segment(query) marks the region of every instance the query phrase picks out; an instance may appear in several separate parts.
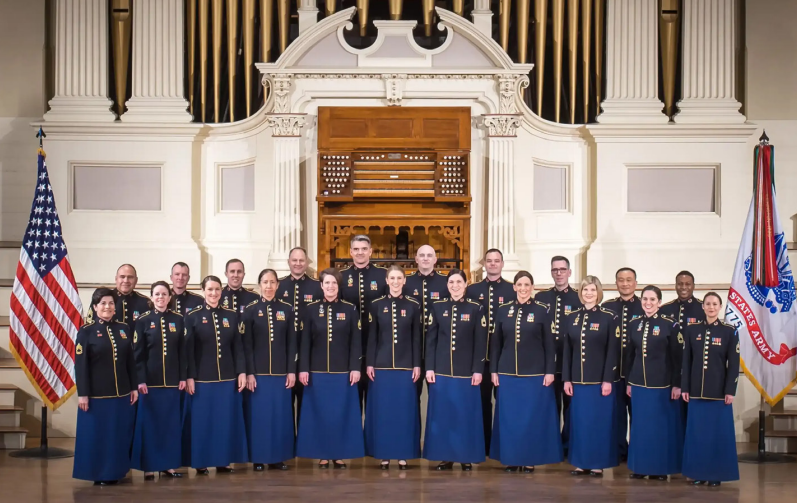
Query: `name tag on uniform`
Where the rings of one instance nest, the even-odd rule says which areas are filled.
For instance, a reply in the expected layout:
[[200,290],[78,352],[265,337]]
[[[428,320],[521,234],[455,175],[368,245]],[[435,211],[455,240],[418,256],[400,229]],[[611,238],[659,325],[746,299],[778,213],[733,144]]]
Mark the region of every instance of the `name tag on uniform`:
[[230,326],[229,322],[227,318],[223,318],[223,327],[227,328],[231,327]]
[[277,321],[285,321],[285,315],[284,311],[277,311],[276,313],[276,317]]
[[406,310],[401,310],[401,317],[406,317]]
[[461,316],[461,321],[469,321],[470,319],[470,315],[465,313],[462,313]]
[[532,323],[534,322],[535,316],[534,318],[534,313],[529,313],[527,317],[527,322]]
[[590,330],[594,331],[598,331],[600,327],[600,324],[598,323],[591,323],[590,326]]
[[336,320],[343,321],[345,321],[346,317],[345,318],[345,313],[336,313]]
[[176,327],[175,323],[169,323],[169,328],[170,332],[176,332]]
[[371,281],[370,286],[371,290],[374,291],[378,290],[378,286],[376,281]]
[[120,337],[124,339],[128,338],[127,337],[124,330],[122,330],[124,329],[120,330]]
[[652,335],[654,336],[658,336],[660,333],[660,327],[658,326],[654,326],[652,331]]
[[[430,299],[433,300],[439,300],[440,298],[439,292],[430,292]],[[417,290],[416,293],[417,295]]]

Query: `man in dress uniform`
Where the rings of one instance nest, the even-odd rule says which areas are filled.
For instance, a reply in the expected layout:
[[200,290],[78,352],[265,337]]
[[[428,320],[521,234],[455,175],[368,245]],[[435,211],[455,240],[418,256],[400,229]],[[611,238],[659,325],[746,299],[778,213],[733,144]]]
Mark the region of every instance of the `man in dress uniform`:
[[187,290],[187,285],[190,278],[190,268],[185,262],[178,262],[173,265],[171,271],[170,278],[172,282],[172,288],[173,294],[168,308],[184,316],[189,311],[203,304],[204,300],[203,296]]
[[[152,305],[150,299],[144,295],[134,291],[138,281],[136,269],[131,264],[123,264],[118,268],[115,279],[116,288],[113,291],[116,311],[115,312],[114,320],[128,325],[131,333],[133,333],[135,326],[135,321],[142,315],[151,309]],[[87,316],[86,323],[96,320],[96,314],[91,306]]]
[[[630,322],[644,314],[639,297],[635,295],[637,284],[637,278],[635,270],[629,267],[622,267],[616,273],[616,286],[620,296],[606,301],[601,306],[612,311],[617,315],[621,331],[620,352],[618,363],[619,371],[619,390],[626,390],[626,375],[629,369],[624,368],[623,364],[625,353],[629,343],[630,333],[628,329]],[[631,401],[625,392],[615,393],[618,401],[618,450],[621,460],[626,460],[628,449],[627,436],[628,422],[631,416]]]
[[563,256],[554,256],[551,260],[551,275],[554,282],[554,287],[538,292],[535,296],[535,300],[549,305],[552,319],[552,328],[556,351],[556,369],[554,387],[557,404],[557,414],[561,413],[563,420],[563,426],[561,431],[563,448],[567,452],[569,433],[569,413],[570,397],[563,393],[562,366],[562,355],[564,339],[564,329],[560,335],[560,327],[564,322],[566,316],[582,306],[577,292],[568,284],[572,273],[569,260]]
[[678,298],[663,305],[660,310],[661,314],[672,319],[682,327],[697,323],[705,320],[705,315],[701,301],[693,296],[695,286],[694,277],[692,273],[688,271],[681,271],[676,275],[675,282],[675,287]]
[[[407,276],[403,294],[414,299],[421,305],[423,320],[426,320],[431,312],[431,303],[448,297],[447,281],[448,277],[434,270],[437,259],[436,253],[433,247],[427,244],[418,248],[416,255],[417,271]],[[425,340],[427,326],[426,321],[421,326],[422,333],[422,351],[425,352]],[[421,378],[416,382],[419,398],[421,394],[425,380]],[[421,376],[425,376],[425,367],[423,363],[424,354],[422,352],[421,372]]]
[[245,275],[245,268],[243,262],[238,259],[231,259],[226,263],[225,270],[225,275],[227,279],[227,285],[222,289],[222,293],[220,299],[220,305],[225,308],[235,310],[240,314],[248,304],[259,299],[259,295],[253,291],[242,286]]
[[[466,297],[481,304],[486,314],[488,326],[488,345],[495,328],[495,320],[499,306],[516,298],[512,282],[505,281],[501,276],[504,264],[502,251],[493,248],[488,250],[485,254],[483,262],[487,277],[481,282],[472,284],[467,288]],[[493,392],[494,387],[491,379],[483,379],[480,385],[481,389],[483,422],[486,452],[490,453],[490,441],[492,430]],[[489,376],[489,361],[490,355],[488,354],[483,375]]]
[[[368,334],[368,315],[370,307],[372,301],[388,293],[386,277],[386,269],[369,263],[372,251],[370,238],[365,235],[356,235],[351,238],[350,245],[350,254],[354,264],[341,271],[343,281],[341,297],[357,307],[361,321],[361,333]],[[361,407],[364,407],[368,379],[359,379],[359,387]],[[361,375],[366,375],[365,359],[363,357],[361,361],[362,366]],[[368,337],[362,337],[362,355],[365,355],[365,345]]]
[[[280,279],[275,295],[277,299],[289,304],[293,307],[294,319],[297,329],[307,304],[323,299],[323,293],[319,281],[307,275],[308,262],[306,250],[300,246],[290,250],[288,261],[290,274]],[[292,390],[296,420],[300,417],[301,406],[304,386],[297,380]]]

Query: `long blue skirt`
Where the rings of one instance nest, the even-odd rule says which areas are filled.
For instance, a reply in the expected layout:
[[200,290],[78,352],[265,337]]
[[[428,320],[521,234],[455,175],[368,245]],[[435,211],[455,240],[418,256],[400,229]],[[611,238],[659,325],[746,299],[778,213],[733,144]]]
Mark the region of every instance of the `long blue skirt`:
[[412,380],[412,371],[404,370],[376,370],[374,382],[369,380],[368,398],[365,416],[365,441],[366,455],[379,459],[415,459],[421,457],[419,409],[416,384]]
[[181,418],[181,392],[176,388],[153,388],[148,388],[148,394],[139,394],[138,405],[131,458],[131,468],[148,472],[155,472],[182,467]]
[[721,400],[692,399],[688,404],[688,416],[686,430],[682,474],[697,481],[732,481],[739,480],[739,475],[732,405],[727,405]]
[[181,428],[182,432],[182,461],[181,466],[191,466],[191,415],[192,395],[185,392],[180,395],[181,420],[182,422]]
[[114,398],[89,398],[89,411],[78,410],[77,418],[73,478],[91,481],[113,481],[123,479],[130,469],[130,451],[134,430],[136,407],[130,404],[130,396]]
[[576,467],[586,470],[594,470],[610,468],[618,465],[618,444],[616,436],[617,427],[615,395],[614,386],[611,394],[603,397],[600,384],[573,384],[573,394],[570,407],[570,432],[568,456],[568,461]]
[[614,388],[617,408],[617,428],[618,454],[622,457],[627,457],[628,451],[628,429],[630,413],[630,399],[626,392],[627,388],[626,379],[623,378],[613,384]]
[[245,391],[244,402],[245,418],[250,460],[254,463],[270,464],[282,462],[294,457],[294,423],[292,403],[292,390],[285,387],[286,377],[258,375],[256,379],[257,385],[254,392]]
[[216,382],[196,383],[196,389],[191,401],[191,466],[195,468],[222,467],[234,463],[244,463],[248,461],[248,452],[243,411],[242,394],[237,391],[237,380]]
[[634,419],[631,424],[628,460],[628,470],[641,475],[667,475],[681,472],[683,453],[684,433],[680,400],[671,400],[671,388],[658,389],[632,386],[631,400],[634,413]]
[[304,387],[296,450],[296,456],[315,459],[352,459],[364,457],[364,440],[358,386],[351,386],[348,373],[337,374],[318,372],[312,372],[310,376],[309,385]]
[[531,466],[558,463],[563,460],[563,449],[554,386],[543,386],[543,376],[523,377],[500,375],[493,425],[490,458],[495,459],[508,466]]
[[479,463],[485,461],[485,450],[480,387],[471,385],[471,379],[440,376],[436,376],[436,382],[428,386],[429,394],[423,452],[423,457],[428,460],[449,461],[464,463]]

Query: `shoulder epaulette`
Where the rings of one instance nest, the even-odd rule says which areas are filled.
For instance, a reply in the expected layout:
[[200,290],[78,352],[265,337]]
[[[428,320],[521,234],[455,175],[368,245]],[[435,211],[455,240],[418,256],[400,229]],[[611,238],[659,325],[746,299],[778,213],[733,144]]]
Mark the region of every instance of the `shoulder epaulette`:
[[664,315],[660,315],[660,319],[661,318],[671,323],[675,323],[675,321],[674,319]]
[[616,302],[620,300],[621,298],[622,297],[617,297],[615,298],[614,298],[604,301],[604,303],[612,302]]
[[514,303],[514,301],[510,301],[499,305],[499,308],[507,306]]
[[290,275],[286,275],[286,276],[279,278],[278,277],[278,281],[282,282],[282,281],[287,279],[291,276]]
[[246,305],[245,308],[247,308],[259,302],[260,299],[256,300],[255,300]]
[[285,305],[290,307],[293,308],[293,306],[291,304],[284,301],[280,299],[276,299],[277,301],[277,302],[285,304]]
[[[576,309],[571,311],[569,314],[572,314],[577,313],[585,309],[583,308],[585,307],[581,306]],[[609,310],[607,310],[611,312],[613,311]],[[601,309],[603,309],[602,307]]]
[[678,300],[677,298],[675,299],[670,301],[663,304],[662,303],[662,307],[670,305],[676,302]]
[[139,315],[138,319],[140,319],[152,313],[152,311],[150,310],[147,311]]
[[539,305],[546,308],[546,309],[550,309],[550,304],[544,303],[539,301],[535,299],[534,302]]
[[468,298],[466,298],[466,301],[472,304],[479,305],[477,306],[483,307],[481,303],[474,301]]
[[201,305],[199,306],[197,306],[186,313],[186,315],[194,313],[200,310],[205,306]]
[[313,305],[317,303],[319,303],[322,301],[320,300],[315,300],[317,301],[313,301],[307,304],[308,306]]
[[719,320],[721,324],[726,326],[735,330],[737,330],[737,327],[734,325],[728,323],[722,320]]
[[372,265],[376,268],[382,269],[386,269],[385,267],[377,265],[378,264],[374,264]]
[[350,306],[357,307],[354,304],[348,301],[341,299],[340,298],[340,302],[344,303],[345,304],[352,305]]
[[353,267],[353,266],[354,265],[350,264],[349,265],[339,271],[342,272],[347,271]]
[[181,313],[178,312],[174,310],[171,309],[167,310],[167,311],[177,315],[180,316],[182,316]]
[[221,309],[236,313],[238,313],[238,311],[234,309],[231,309],[227,307],[223,307],[222,305]]
[[[613,316],[617,316],[617,313],[610,309],[605,308],[603,307],[599,307],[599,310]],[[582,308],[580,308],[575,311],[571,311],[571,313],[579,310]]]
[[433,304],[439,303],[446,302],[450,299],[446,298],[445,299],[441,299],[433,302],[435,303]]
[[92,320],[85,323],[81,326],[81,328],[89,326],[94,324],[95,322],[95,320]]
[[539,290],[537,293],[549,292],[553,290],[554,288],[555,287],[551,287],[543,290]]
[[419,305],[420,305],[420,302],[414,298],[410,296],[405,296],[406,299],[410,301]]
[[381,300],[386,298],[387,296],[385,295],[383,295],[379,297],[374,299],[372,302],[373,303]]
[[258,292],[257,293],[254,289],[243,287],[243,290],[248,291],[248,292],[257,294]]
[[186,293],[202,298],[204,298],[203,296],[199,294],[189,290],[186,290]]
[[143,294],[135,290],[134,289],[133,293],[138,296],[148,300],[150,300],[150,298]]
[[306,278],[313,281],[319,282],[320,280],[316,278],[306,275],[305,274],[305,278]]
[[698,303],[702,304],[703,302],[703,300],[695,297],[694,300],[696,300]]
[[413,272],[407,275],[407,277],[409,277],[414,276],[418,274],[418,271],[413,271]]

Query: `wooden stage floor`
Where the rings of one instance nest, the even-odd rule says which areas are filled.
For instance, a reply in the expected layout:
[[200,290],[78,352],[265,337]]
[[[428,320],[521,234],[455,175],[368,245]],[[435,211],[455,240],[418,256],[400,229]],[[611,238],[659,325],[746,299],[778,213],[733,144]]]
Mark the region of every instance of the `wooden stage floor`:
[[[70,502],[81,503],[102,502],[106,503],[254,501],[348,503],[369,502],[512,502],[539,501],[593,503],[610,502],[647,503],[684,501],[761,503],[794,501],[797,493],[797,463],[760,466],[752,464],[740,464],[741,482],[724,484],[716,489],[689,486],[683,478],[677,477],[668,482],[630,481],[625,466],[607,471],[603,479],[569,476],[570,465],[563,464],[538,468],[534,474],[507,474],[493,461],[476,466],[471,473],[462,472],[457,464],[453,472],[434,472],[426,461],[411,461],[411,470],[399,471],[394,462],[389,471],[381,471],[370,458],[349,463],[349,470],[319,470],[312,460],[301,459],[290,462],[291,470],[284,472],[253,472],[250,465],[240,465],[234,474],[199,477],[191,470],[188,479],[144,481],[142,472],[137,472],[117,486],[99,487],[71,478],[72,458],[46,462],[11,458],[6,451],[0,451],[0,501],[11,503],[59,503]],[[72,449],[74,441],[55,439],[50,445]]]

